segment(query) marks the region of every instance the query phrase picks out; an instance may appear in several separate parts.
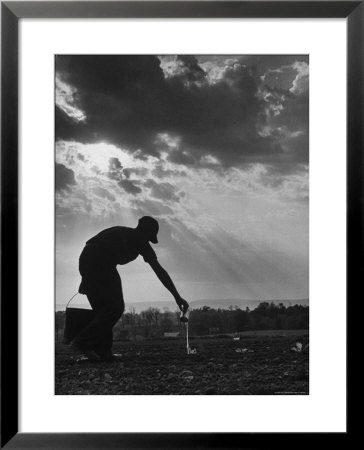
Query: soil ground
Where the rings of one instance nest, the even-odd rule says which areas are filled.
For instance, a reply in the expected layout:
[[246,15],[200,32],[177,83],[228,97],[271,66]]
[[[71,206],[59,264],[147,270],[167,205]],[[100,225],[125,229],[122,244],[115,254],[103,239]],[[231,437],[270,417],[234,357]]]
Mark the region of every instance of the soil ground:
[[[190,346],[196,353],[187,355],[185,338],[174,339],[148,340],[138,342],[120,341],[114,343],[113,352],[122,354],[121,362],[107,363],[91,363],[87,361],[79,361],[80,355],[64,344],[56,343],[55,384],[55,395],[139,395],[162,394],[187,395],[268,395],[295,394],[309,394],[309,365],[308,334],[299,336],[289,333],[282,335],[274,333],[270,336],[241,336],[238,341],[231,338],[190,339]],[[303,345],[297,347],[296,342]]]

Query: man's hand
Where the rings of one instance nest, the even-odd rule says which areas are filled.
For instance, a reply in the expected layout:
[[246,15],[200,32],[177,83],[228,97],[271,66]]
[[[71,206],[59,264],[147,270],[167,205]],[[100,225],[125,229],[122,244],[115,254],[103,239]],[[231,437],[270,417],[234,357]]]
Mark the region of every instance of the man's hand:
[[186,312],[189,306],[188,302],[181,297],[180,297],[176,299],[176,302],[181,311],[184,313]]

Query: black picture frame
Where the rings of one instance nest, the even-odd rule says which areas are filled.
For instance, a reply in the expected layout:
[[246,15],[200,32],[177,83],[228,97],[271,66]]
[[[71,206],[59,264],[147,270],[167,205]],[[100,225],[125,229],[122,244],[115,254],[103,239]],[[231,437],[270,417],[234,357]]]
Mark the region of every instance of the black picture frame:
[[[167,1],[117,1],[21,2],[1,2],[1,62],[2,66],[1,131],[1,348],[1,448],[18,449],[80,449],[113,448],[128,449],[151,448],[155,449],[210,448],[218,449],[271,447],[279,439],[280,447],[307,446],[313,438],[316,445],[327,444],[327,434],[320,433],[204,433],[18,433],[18,301],[18,181],[18,56],[19,52],[18,33],[18,21],[23,18],[244,18],[347,18],[347,227],[347,309],[359,289],[360,276],[363,272],[363,184],[362,180],[363,162],[363,104],[364,51],[363,40],[364,6],[362,1]],[[347,433],[335,433],[335,443],[343,445],[347,444],[350,428],[347,414]]]

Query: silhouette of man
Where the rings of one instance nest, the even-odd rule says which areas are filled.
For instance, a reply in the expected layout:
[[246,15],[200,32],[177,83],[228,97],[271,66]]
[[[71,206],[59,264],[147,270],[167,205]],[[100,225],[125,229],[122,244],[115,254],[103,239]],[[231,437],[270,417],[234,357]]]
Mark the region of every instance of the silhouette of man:
[[189,305],[179,294],[172,280],[167,272],[159,263],[155,252],[149,242],[158,243],[157,236],[159,229],[159,224],[153,217],[145,216],[139,220],[136,228],[117,226],[105,229],[87,241],[79,259],[79,269],[82,279],[78,292],[86,295],[95,314],[90,324],[77,335],[73,341],[73,345],[91,359],[95,359],[96,355],[103,361],[110,361],[115,360],[111,350],[113,338],[112,329],[125,310],[121,281],[116,266],[119,264],[124,265],[136,259],[139,255],[143,256],[145,262],[149,264],[161,282],[172,294],[178,306],[183,312],[187,310]]

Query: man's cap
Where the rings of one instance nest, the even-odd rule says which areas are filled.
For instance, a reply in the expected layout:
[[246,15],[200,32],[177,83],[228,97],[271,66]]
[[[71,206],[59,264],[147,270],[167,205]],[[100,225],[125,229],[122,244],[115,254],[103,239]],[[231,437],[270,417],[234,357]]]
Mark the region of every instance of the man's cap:
[[159,225],[157,220],[152,217],[148,216],[143,216],[145,217],[140,218],[138,222],[138,228],[146,235],[147,235],[149,240],[153,243],[158,243],[157,235],[159,230]]

